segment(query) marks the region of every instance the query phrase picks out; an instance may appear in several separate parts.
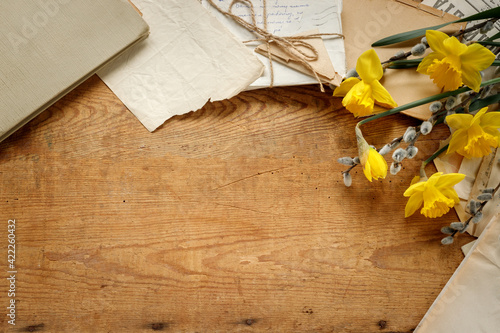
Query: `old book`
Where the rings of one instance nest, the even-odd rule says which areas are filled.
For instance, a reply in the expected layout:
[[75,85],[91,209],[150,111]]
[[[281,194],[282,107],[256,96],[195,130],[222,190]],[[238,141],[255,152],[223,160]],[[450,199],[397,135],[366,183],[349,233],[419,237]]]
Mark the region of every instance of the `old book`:
[[146,37],[149,31],[148,25],[127,1],[119,0],[96,1],[56,0],[17,0],[15,1],[3,1],[0,5],[0,92],[0,141],[4,139],[59,99],[89,77],[105,64],[130,46]]

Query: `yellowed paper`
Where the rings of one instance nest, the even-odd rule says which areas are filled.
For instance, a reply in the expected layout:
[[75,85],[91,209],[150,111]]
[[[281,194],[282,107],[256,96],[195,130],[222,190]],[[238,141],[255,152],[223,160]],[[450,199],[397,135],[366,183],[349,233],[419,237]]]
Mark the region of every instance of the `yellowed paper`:
[[445,332],[462,333],[489,333],[498,332],[500,327],[500,238],[500,215],[498,211],[472,248],[432,305],[416,329],[414,333],[441,333]]
[[148,39],[125,53],[98,73],[102,79],[149,131],[153,131],[171,117],[200,109],[209,101],[223,100],[235,96],[261,75],[264,67],[260,61],[216,19],[207,12],[197,0],[132,0],[151,27],[151,33]]

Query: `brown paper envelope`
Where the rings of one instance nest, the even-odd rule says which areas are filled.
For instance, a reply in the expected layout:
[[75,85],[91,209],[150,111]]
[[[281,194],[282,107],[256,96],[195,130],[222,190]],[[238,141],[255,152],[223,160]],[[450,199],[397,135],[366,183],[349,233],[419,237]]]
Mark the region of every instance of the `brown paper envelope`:
[[[382,38],[398,33],[435,25],[455,20],[455,16],[443,12],[411,0],[347,0],[343,2],[342,22],[345,41],[347,68],[354,68],[358,58],[362,53],[371,48],[372,43]],[[440,93],[440,89],[433,83],[429,76],[417,73],[415,69],[393,70],[388,68],[381,82],[387,89],[397,103],[401,105],[426,97]],[[374,48],[382,61],[387,60],[399,50],[409,51],[419,40],[411,41],[390,46]],[[426,104],[421,106],[401,112],[422,120],[427,120],[431,114]],[[447,31],[455,31],[460,28],[461,24],[454,24]]]
[[[322,38],[318,37],[316,38],[304,39],[304,41],[312,45],[318,51],[318,60],[308,62],[322,80],[335,86],[340,85],[342,78],[335,70],[323,42]],[[291,68],[308,75],[314,76],[309,69],[299,62],[293,60],[289,55],[274,44],[270,42],[269,47],[272,59],[277,61]],[[261,44],[254,50],[258,53],[267,56],[268,54],[268,44]],[[301,36],[320,33],[318,29],[300,33],[294,36]],[[308,50],[304,50],[306,53]]]

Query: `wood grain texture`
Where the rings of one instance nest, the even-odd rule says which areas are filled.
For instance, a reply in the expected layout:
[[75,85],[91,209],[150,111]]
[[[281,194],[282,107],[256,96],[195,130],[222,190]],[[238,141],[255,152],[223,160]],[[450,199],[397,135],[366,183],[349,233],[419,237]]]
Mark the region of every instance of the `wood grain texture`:
[[[456,219],[454,211],[436,220],[416,215],[405,220],[403,192],[418,169],[421,158],[433,152],[445,130],[437,130],[420,140],[418,160],[406,161],[400,175],[369,184],[358,168],[353,175],[353,187],[344,188],[337,157],[356,154],[354,131],[356,120],[340,106],[340,101],[320,92],[316,86],[266,89],[246,92],[226,101],[207,104],[202,110],[170,119],[154,133],[149,133],[95,75],[0,145],[0,249],[7,254],[7,220],[16,219],[17,260],[16,327],[9,326],[6,315],[0,312],[1,331],[93,332],[411,332],[463,258],[459,246],[472,239],[463,235],[450,247],[440,245],[440,228]],[[380,120],[365,128],[366,139],[378,146],[401,134],[409,126],[419,122],[402,115]],[[7,282],[0,285],[3,312],[7,303]],[[7,273],[6,259],[1,259],[0,270]]]

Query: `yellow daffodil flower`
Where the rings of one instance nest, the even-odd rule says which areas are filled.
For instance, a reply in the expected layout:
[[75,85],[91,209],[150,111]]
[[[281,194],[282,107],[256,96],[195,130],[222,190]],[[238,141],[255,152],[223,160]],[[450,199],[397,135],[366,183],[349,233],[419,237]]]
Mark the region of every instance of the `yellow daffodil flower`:
[[388,92],[379,81],[383,75],[383,69],[379,58],[374,50],[370,49],[362,54],[357,60],[356,71],[361,79],[353,77],[347,79],[342,82],[340,86],[335,89],[333,95],[335,97],[343,97],[342,104],[345,108],[356,116],[367,116],[373,114],[375,103],[385,108],[393,108],[397,106],[396,102],[392,98]]
[[452,135],[447,152],[450,153],[455,152],[467,158],[482,157],[491,153],[491,148],[497,148],[500,144],[500,112],[490,112],[486,113],[487,109],[486,107],[479,111],[473,116],[469,114],[454,114],[446,117],[447,124],[455,130]]
[[446,91],[450,91],[455,90],[464,84],[478,93],[481,82],[481,76],[479,72],[489,67],[495,59],[495,55],[482,45],[475,43],[468,46],[462,43],[455,37],[450,37],[443,32],[431,30],[427,30],[426,35],[427,41],[433,52],[428,55],[422,60],[417,69],[419,73],[429,75],[436,85]]
[[423,206],[420,212],[425,216],[431,218],[439,217],[447,213],[455,204],[459,203],[459,198],[453,186],[461,181],[465,178],[465,174],[454,173],[443,175],[443,172],[437,172],[427,179],[412,184],[404,193],[404,197],[410,197],[405,208],[405,217],[411,216],[423,203]]
[[382,155],[378,153],[375,149],[368,145],[366,141],[363,137],[360,129],[356,126],[356,136],[358,144],[358,149],[361,163],[363,167],[364,174],[369,181],[372,182],[372,179],[378,180],[380,178],[385,178],[387,175],[387,171],[388,167],[387,163]]

